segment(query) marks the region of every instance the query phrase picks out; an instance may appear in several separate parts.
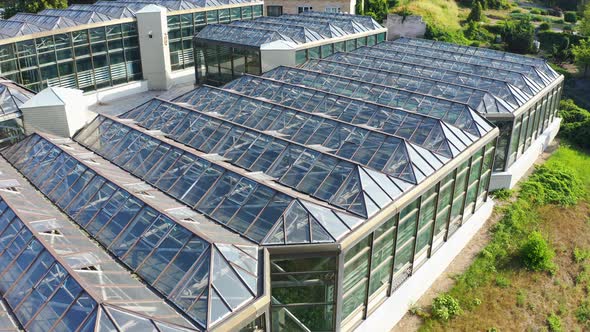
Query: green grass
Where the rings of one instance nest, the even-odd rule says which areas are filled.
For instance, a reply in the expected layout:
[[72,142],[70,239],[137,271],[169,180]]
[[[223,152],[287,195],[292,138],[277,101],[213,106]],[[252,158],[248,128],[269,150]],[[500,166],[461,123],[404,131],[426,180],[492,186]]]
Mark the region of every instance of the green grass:
[[460,10],[457,4],[454,0],[401,0],[396,7],[391,10],[395,12],[404,7],[410,10],[413,14],[422,16],[425,22],[442,30],[450,32],[455,32],[461,30],[460,19]]

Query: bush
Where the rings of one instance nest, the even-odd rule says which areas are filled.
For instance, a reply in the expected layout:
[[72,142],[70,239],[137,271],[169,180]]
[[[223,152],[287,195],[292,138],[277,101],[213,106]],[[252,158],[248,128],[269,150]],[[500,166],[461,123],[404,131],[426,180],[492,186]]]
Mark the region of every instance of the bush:
[[434,317],[438,319],[443,321],[447,321],[455,317],[461,313],[461,309],[459,303],[455,298],[448,294],[442,294],[435,298],[433,302],[432,309],[432,313]]
[[554,269],[554,265],[552,261],[555,254],[542,235],[538,232],[534,230],[529,236],[527,240],[521,248],[521,257],[526,268],[535,271],[551,271]]
[[562,330],[561,320],[559,316],[558,317],[555,313],[551,313],[547,318],[547,322],[549,329],[550,332],[561,332]]
[[574,23],[577,21],[577,13],[574,11],[567,11],[569,12],[565,12],[564,16],[564,20],[565,22]]
[[542,205],[547,204],[558,204],[567,206],[576,204],[578,200],[584,196],[583,184],[576,173],[572,169],[568,168],[561,164],[555,164],[550,166],[544,165],[538,166],[533,174],[522,184],[519,197],[525,199],[534,204]]
[[518,53],[527,53],[532,51],[534,38],[535,30],[533,26],[527,19],[522,19],[517,21],[509,21],[505,22],[503,32],[503,38],[507,45],[508,51]]
[[539,28],[540,30],[545,31],[550,30],[551,26],[547,23],[545,22],[541,24],[540,23]]
[[586,301],[585,301],[580,304],[580,306],[575,310],[575,315],[578,321],[583,324],[587,324],[590,323],[590,302]]
[[590,134],[590,112],[576,105],[571,99],[570,99],[560,101],[560,117],[562,117],[562,122],[559,134],[559,136],[578,146],[586,149],[590,148],[590,141],[588,138]]
[[492,197],[496,199],[501,201],[505,201],[511,198],[513,193],[513,191],[509,189],[503,188],[502,189],[498,189],[493,191],[490,193]]

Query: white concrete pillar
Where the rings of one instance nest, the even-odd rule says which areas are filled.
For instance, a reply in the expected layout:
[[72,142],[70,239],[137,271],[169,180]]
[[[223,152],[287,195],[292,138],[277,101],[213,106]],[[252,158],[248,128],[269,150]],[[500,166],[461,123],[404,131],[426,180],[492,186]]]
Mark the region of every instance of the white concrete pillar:
[[63,137],[71,137],[80,129],[94,118],[96,114],[88,110],[87,102],[81,90],[57,87],[48,87],[30,99],[20,107],[23,115],[23,120],[25,132],[28,135],[38,130],[47,133]]
[[136,13],[138,28],[142,68],[144,79],[148,81],[148,90],[167,90],[171,85],[171,65],[168,40],[167,11],[164,7],[152,4],[145,7]]

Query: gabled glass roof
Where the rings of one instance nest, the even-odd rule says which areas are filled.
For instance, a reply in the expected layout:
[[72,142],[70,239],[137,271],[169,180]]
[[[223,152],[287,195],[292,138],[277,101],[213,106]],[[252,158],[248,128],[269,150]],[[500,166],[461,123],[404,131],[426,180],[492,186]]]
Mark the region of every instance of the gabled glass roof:
[[157,320],[169,326],[174,330],[196,329],[196,328],[120,265],[82,232],[21,177],[5,160],[0,159],[0,185],[5,186],[9,185],[18,191],[0,190],[0,295],[21,325],[31,331],[75,331],[78,327],[87,326],[96,314],[98,305],[109,304],[131,313],[141,320]]
[[[182,0],[116,0],[122,3],[134,3],[155,4],[164,7],[171,11],[185,10],[189,9],[200,8],[198,4],[192,1]],[[102,3],[105,1],[99,1]]]
[[334,61],[331,58],[327,60],[311,60],[299,67],[301,68],[356,79],[371,83],[375,83],[427,95],[440,97],[454,101],[467,104],[480,113],[510,113],[517,109],[518,105],[499,99],[484,90],[474,88],[467,86],[453,84],[406,74],[400,74],[390,71],[379,69],[363,67]]
[[11,21],[24,22],[35,25],[43,30],[48,30],[61,29],[71,27],[78,25],[78,23],[68,18],[64,17],[39,14],[18,13],[9,19]]
[[197,39],[211,40],[236,44],[258,47],[264,44],[280,40],[293,43],[294,44],[300,44],[297,40],[273,29],[261,27],[255,28],[248,27],[235,24],[209,24],[202,29],[196,36]]
[[[309,215],[321,222],[330,242],[336,241],[364,220],[342,211],[321,206],[323,203],[277,184],[271,177],[260,172],[246,172],[223,161],[224,158],[216,154],[205,154],[169,140],[156,133],[161,131],[149,131],[135,125],[100,116],[76,136],[77,141],[129,172],[219,223],[258,243],[266,243],[270,230],[281,220],[281,216],[293,202],[298,201],[307,206],[312,206],[315,211],[323,211],[322,215]],[[267,159],[284,150],[282,145],[275,144],[261,145],[262,151],[251,150],[247,152],[250,162],[261,166],[268,165]],[[332,175],[322,190],[334,190],[333,183],[338,184],[348,176],[353,180],[352,170],[343,168]],[[362,192],[357,192],[347,201],[342,201],[341,205],[347,204],[349,210],[361,210],[365,207],[357,208],[350,205],[363,203]],[[290,154],[286,153],[283,160],[289,161]]]
[[[432,167],[419,169],[410,159],[405,143],[401,140],[376,133],[369,137],[368,131],[355,130],[352,126],[340,126],[331,130],[332,134],[323,132],[330,138],[331,144],[322,145],[319,141],[312,145],[305,145],[294,142],[300,137],[293,130],[295,124],[322,119],[308,114],[297,113],[248,98],[238,98],[225,91],[212,89],[201,98],[202,103],[195,105],[193,109],[184,108],[172,103],[159,100],[154,100],[147,104],[122,116],[124,118],[133,118],[140,125],[151,130],[160,130],[172,139],[208,154],[216,153],[229,162],[250,172],[263,172],[283,185],[328,202],[344,209],[355,208],[350,211],[367,217],[368,212],[342,203],[343,195],[361,192],[364,188],[362,183],[349,184],[333,182],[329,192],[317,190],[331,175],[339,169],[341,178],[346,178],[348,174],[355,173],[357,168],[356,163],[344,158],[359,160],[361,153],[351,153],[353,136],[360,141],[361,149],[371,149],[363,154],[366,160],[375,160],[370,166],[379,166],[379,171],[386,173],[394,173],[389,182],[400,183],[401,188],[395,185],[396,196],[388,198],[387,202],[380,202],[382,208],[398,196],[404,187],[409,187],[404,182],[416,183],[416,177],[420,179],[434,171]],[[257,149],[264,148],[265,145],[281,147],[275,155],[266,154],[265,164],[248,161],[244,156]],[[239,125],[231,120],[232,116],[239,116],[244,108],[252,112],[252,120],[257,117],[263,126],[258,126],[254,129],[243,123]],[[233,105],[224,105],[222,100],[234,100]],[[217,115],[220,108],[227,108],[227,112]],[[336,150],[332,153],[326,152],[332,150],[327,146],[332,146]],[[367,195],[371,198],[374,194],[368,190]],[[276,112],[277,116],[264,116]],[[442,165],[441,160],[436,160],[438,166]],[[219,106],[219,109],[212,109],[212,105]],[[381,167],[379,162],[384,163],[386,167]],[[188,124],[176,126],[179,122]],[[226,118],[230,121],[221,120]]]
[[20,113],[20,106],[30,99],[35,93],[17,84],[12,81],[0,77],[0,116],[2,116],[11,114]]
[[38,13],[41,14],[59,16],[66,17],[71,19],[81,24],[87,24],[92,23],[105,22],[113,20],[114,18],[96,11],[79,10],[69,9],[46,9]]
[[540,58],[511,53],[485,48],[466,46],[443,42],[423,39],[409,38],[401,38],[395,41],[398,43],[405,43],[413,45],[427,46],[429,48],[478,56],[481,57],[493,59],[522,64],[533,65],[548,77],[552,79],[558,78],[559,74],[553,70],[545,60]]
[[236,21],[226,25],[207,25],[196,35],[197,39],[222,42],[259,47],[270,42],[282,40],[300,44],[331,38],[343,37],[347,35],[381,29],[384,29],[373,20],[367,21],[366,17],[351,15],[341,15],[335,16],[322,13],[313,16],[299,15],[285,15],[278,17],[263,17],[248,21]]
[[[271,78],[278,81],[307,86],[329,93],[346,96],[363,100],[368,99],[382,105],[395,107],[441,119],[446,122],[461,129],[470,134],[479,137],[491,130],[492,126],[484,119],[466,104],[458,103],[435,97],[361,81],[339,76],[331,75],[297,68],[279,67],[263,74],[263,77]],[[227,86],[236,86],[235,82],[230,82]]]
[[429,48],[424,46],[393,42],[389,43],[382,43],[374,47],[378,48],[415,54],[419,54],[432,57],[444,59],[454,60],[465,63],[481,65],[487,67],[511,70],[522,73],[528,78],[537,84],[543,87],[547,86],[553,79],[549,77],[532,65],[511,62],[482,57],[475,55],[458,53],[442,50]]
[[93,11],[104,14],[110,17],[117,19],[126,18],[130,18],[135,17],[134,11],[132,11],[126,7],[114,6],[110,6],[105,4],[99,5],[95,4],[91,5],[81,4],[74,4],[70,6],[69,5],[68,9],[80,10]]
[[[436,154],[436,158],[444,162],[449,158],[458,154],[474,141],[466,134],[445,136],[447,125],[436,119],[398,109],[394,109],[341,96],[334,95],[304,87],[252,76],[246,76],[237,80],[235,84],[226,87],[226,90],[257,98],[257,102],[219,91],[212,91],[220,98],[225,97],[236,100],[242,99],[248,105],[260,104],[265,106],[259,108],[244,107],[238,112],[230,112],[217,105],[225,105],[200,99],[204,96],[212,94],[203,89],[193,90],[174,101],[200,107],[212,105],[223,118],[262,130],[274,130],[283,137],[308,145],[319,145],[328,151],[336,151],[362,165],[376,169],[383,170],[380,165],[383,161],[367,155],[368,151],[378,154],[379,149],[372,140],[367,139],[365,147],[363,141],[365,137],[387,137],[385,140],[403,138]],[[294,114],[298,116],[289,116],[287,121],[281,122],[277,120],[276,114]],[[359,140],[353,137],[363,137],[356,147],[350,145]],[[413,176],[406,180],[414,182]],[[313,118],[307,114],[318,114]],[[340,151],[344,147],[348,152]]]
[[337,52],[326,59],[349,64],[362,67],[380,69],[401,74],[412,75],[416,77],[427,78],[442,82],[446,82],[463,86],[468,86],[485,91],[509,103],[517,106],[521,106],[533,97],[510,83],[502,80],[446,69],[436,69],[427,65],[419,65],[401,61],[391,61],[384,58],[361,55],[354,53]]
[[[305,27],[328,38],[334,38],[344,36],[348,34],[345,30],[331,23],[317,22],[313,20],[309,20],[300,24],[293,22],[289,22],[287,26],[301,27]],[[285,22],[282,17],[276,17],[264,16],[256,19],[256,24],[264,24],[276,26],[285,26]]]
[[366,15],[357,15],[342,13],[336,13],[313,11],[306,11],[298,15],[302,17],[310,16],[313,21],[326,20],[330,20],[336,24],[335,22],[352,22],[361,24],[364,28],[368,29],[366,31],[382,28],[382,26],[370,16]]
[[504,80],[511,83],[529,95],[534,95],[540,91],[543,87],[527,77],[526,75],[516,71],[490,67],[483,65],[466,63],[459,60],[441,58],[434,56],[426,56],[423,54],[407,53],[403,51],[395,51],[390,49],[386,49],[373,47],[363,47],[350,52],[361,56],[372,56],[390,60],[419,65],[423,65],[438,69],[448,69],[465,73]]
[[12,21],[4,20],[0,20],[0,37],[5,38],[9,38],[18,36],[22,36],[39,32],[43,31],[42,29],[35,25],[29,23],[23,22]]
[[[73,220],[112,254],[118,257],[125,265],[186,314],[202,329],[207,329],[235,311],[247,305],[260,296],[262,292],[258,283],[261,278],[261,254],[255,245],[226,230],[203,216],[180,204],[124,171],[69,140],[50,138],[36,134],[2,152],[4,156],[32,182],[49,199],[69,215]],[[211,306],[207,300],[215,291],[220,301],[227,303],[225,307]],[[117,305],[132,308],[137,305],[132,299],[125,299],[122,303],[115,301]],[[127,160],[134,155],[119,155],[119,160]],[[164,316],[168,316],[164,310],[156,307],[155,311]],[[167,176],[169,184],[177,178]]]

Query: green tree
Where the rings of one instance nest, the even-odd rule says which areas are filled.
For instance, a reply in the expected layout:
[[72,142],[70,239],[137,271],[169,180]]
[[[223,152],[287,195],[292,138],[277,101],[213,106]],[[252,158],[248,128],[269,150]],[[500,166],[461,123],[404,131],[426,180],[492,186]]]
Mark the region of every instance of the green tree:
[[6,19],[11,17],[19,12],[23,12],[36,13],[45,9],[58,9],[67,8],[68,4],[67,0],[11,0],[6,2],[4,9],[5,9],[4,18]]
[[367,15],[372,16],[376,21],[381,22],[386,18],[388,11],[388,0],[368,0],[368,3],[366,3],[365,12],[364,14]]
[[472,5],[471,11],[467,19],[468,22],[479,22],[483,20],[483,9],[482,5],[480,1],[474,1]]
[[527,20],[523,19],[516,21],[505,21],[503,29],[503,37],[507,45],[507,50],[511,52],[520,53],[526,53],[531,52],[533,48],[534,36],[535,30],[533,25]]
[[572,53],[574,57],[574,62],[580,69],[586,78],[590,72],[590,40],[581,40],[579,44],[572,47]]
[[590,1],[584,8],[584,9],[581,21],[580,20],[579,30],[581,34],[586,36],[590,36]]

